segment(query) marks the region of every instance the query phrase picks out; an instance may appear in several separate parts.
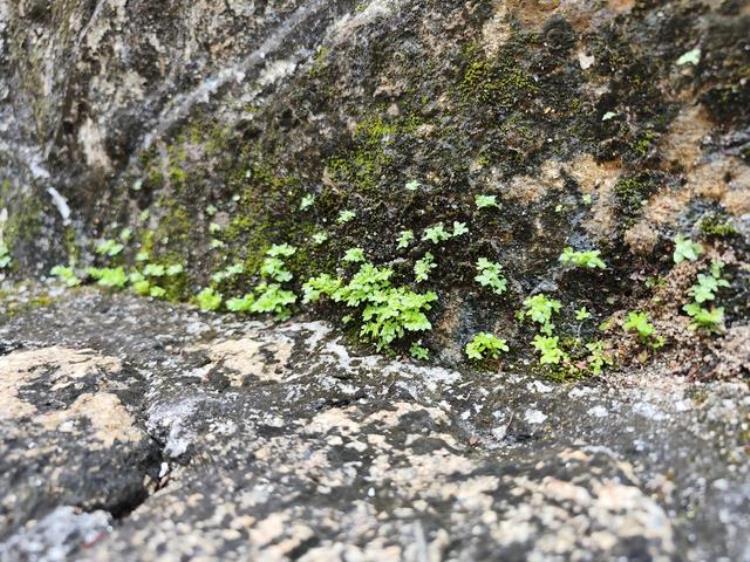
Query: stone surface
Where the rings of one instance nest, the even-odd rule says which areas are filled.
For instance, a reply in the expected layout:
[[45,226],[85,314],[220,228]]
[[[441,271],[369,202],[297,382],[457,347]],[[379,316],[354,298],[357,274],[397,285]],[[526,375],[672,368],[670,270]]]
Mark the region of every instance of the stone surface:
[[750,397],[745,381],[702,383],[662,375],[657,367],[565,386],[517,372],[481,372],[428,367],[353,351],[325,323],[300,321],[271,326],[125,296],[79,290],[43,307],[20,313],[0,326],[2,397],[14,406],[3,411],[0,435],[2,474],[0,560],[180,560],[184,559],[341,560],[750,560],[750,465],[748,461]]

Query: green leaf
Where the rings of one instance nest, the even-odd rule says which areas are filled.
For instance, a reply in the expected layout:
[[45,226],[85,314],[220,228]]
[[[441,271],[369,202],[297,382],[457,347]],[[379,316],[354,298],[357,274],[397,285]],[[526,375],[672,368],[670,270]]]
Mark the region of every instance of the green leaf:
[[201,310],[208,311],[213,311],[218,310],[221,305],[223,298],[221,294],[210,287],[206,287],[196,295],[196,301]]
[[495,195],[487,195],[481,194],[475,196],[475,204],[478,209],[483,209],[492,207],[499,208],[500,206]]
[[466,344],[465,351],[469,359],[480,360],[484,359],[486,354],[493,358],[497,358],[503,352],[508,352],[509,348],[505,339],[498,338],[493,334],[486,332],[479,332]]
[[704,249],[700,244],[694,242],[688,238],[683,237],[682,235],[678,235],[674,240],[675,246],[673,257],[674,263],[678,264],[686,260],[691,261],[696,261]]

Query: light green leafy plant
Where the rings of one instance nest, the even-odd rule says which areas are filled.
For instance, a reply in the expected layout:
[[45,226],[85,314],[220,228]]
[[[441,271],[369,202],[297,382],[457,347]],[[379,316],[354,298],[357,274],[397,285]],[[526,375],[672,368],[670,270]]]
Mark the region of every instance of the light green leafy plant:
[[674,264],[678,264],[686,260],[689,261],[696,261],[701,254],[703,250],[701,245],[692,241],[692,240],[681,235],[677,235],[674,241],[675,247],[673,255]]
[[570,264],[576,267],[587,268],[591,269],[595,268],[606,269],[606,264],[600,257],[600,250],[579,251],[575,251],[570,247],[565,247],[559,258],[559,261],[564,264]]
[[425,229],[422,236],[422,241],[429,241],[435,244],[445,241],[449,240],[451,238],[451,234],[446,230],[442,222],[440,222]]
[[305,194],[302,198],[299,207],[300,211],[304,211],[313,205],[315,201],[315,194]]
[[586,347],[590,354],[587,360],[589,368],[594,375],[600,375],[604,367],[613,365],[613,360],[610,354],[605,351],[603,342],[599,341],[593,341],[586,344]]
[[[377,267],[367,262],[360,265],[359,269],[345,285],[341,279],[323,274],[310,279],[303,287],[307,302],[315,302],[323,295],[329,295],[334,302],[342,303],[351,308],[362,307],[360,335],[374,342],[379,350],[390,345],[395,340],[401,338],[408,332],[416,332],[432,329],[426,313],[438,296],[433,292],[417,293],[406,287],[392,287],[389,281],[394,272],[390,268]],[[347,314],[349,321],[352,315]]]
[[646,340],[654,334],[655,330],[648,317],[648,314],[644,312],[634,311],[630,311],[622,327],[628,332],[635,331],[642,340]]
[[132,231],[130,228],[126,227],[120,231],[119,238],[123,243],[126,243],[131,239],[132,235]]
[[496,358],[500,356],[501,352],[508,352],[509,348],[505,339],[498,338],[493,334],[486,332],[480,332],[475,334],[465,347],[465,351],[469,359],[481,360],[488,356],[492,358]]
[[469,233],[469,230],[464,222],[454,221],[453,224],[453,228],[452,237],[455,238],[465,234]]
[[437,296],[433,291],[422,294],[414,292],[405,287],[387,288],[372,298],[362,313],[363,324],[360,334],[374,341],[378,350],[388,346],[396,339],[403,337],[406,331],[412,332],[430,330],[432,327],[425,313],[431,308],[431,303],[437,300]]
[[166,275],[171,277],[179,275],[184,272],[184,264],[172,264],[167,266],[165,271]]
[[166,295],[166,291],[164,288],[157,286],[150,286],[148,295],[154,298],[162,298]]
[[124,249],[124,245],[111,239],[107,239],[102,241],[98,243],[95,250],[97,254],[101,255],[105,255],[109,257],[114,257],[121,253]]
[[492,207],[499,208],[500,206],[495,195],[487,195],[481,194],[475,196],[475,204],[478,209],[483,209]]
[[647,344],[654,349],[658,349],[664,346],[665,342],[665,337],[655,334],[655,329],[648,317],[647,313],[636,311],[630,311],[623,325],[624,329],[629,332],[636,332],[642,343]]
[[164,276],[166,272],[165,270],[165,266],[159,264],[155,264],[149,263],[143,269],[143,275],[147,277],[159,277]]
[[428,251],[423,257],[415,262],[414,269],[415,278],[417,282],[422,282],[428,280],[429,276],[431,270],[437,267],[434,260],[434,256]]
[[475,276],[475,279],[481,286],[490,288],[496,295],[502,295],[507,289],[507,281],[501,274],[502,267],[499,263],[493,262],[484,257],[480,257],[475,265],[479,274]]
[[280,283],[290,281],[293,277],[292,273],[286,269],[286,266],[283,260],[277,257],[266,256],[263,261],[260,268],[260,272],[261,276],[269,278]]
[[576,317],[575,315],[576,320],[580,321],[584,321],[590,318],[592,316],[591,315],[587,310],[585,306],[584,306],[577,310],[576,311]]
[[420,187],[420,183],[416,180],[411,180],[407,182],[406,181],[405,188],[409,191],[415,191]]
[[326,242],[328,239],[328,234],[325,232],[321,231],[313,234],[311,238],[314,244],[319,246]]
[[558,300],[550,298],[543,294],[538,294],[524,300],[523,304],[524,308],[523,315],[529,318],[540,326],[540,332],[551,337],[554,326],[551,320],[553,315],[559,312],[562,305]]
[[251,312],[253,304],[255,303],[255,296],[251,293],[246,293],[242,298],[235,297],[231,298],[226,301],[226,307],[229,311],[237,313],[242,312]]
[[223,298],[222,294],[210,287],[206,287],[197,294],[195,298],[196,302],[201,310],[206,311],[214,311],[220,308]]
[[415,360],[426,361],[429,359],[429,350],[421,344],[421,340],[411,344],[409,351],[410,356]]
[[245,271],[244,265],[240,263],[235,263],[219,271],[212,274],[211,278],[213,283],[217,284],[221,283],[226,280],[234,277],[241,274]]
[[691,327],[694,329],[702,328],[710,332],[721,332],[724,320],[724,307],[712,307],[709,309],[702,307],[696,303],[690,303],[683,306],[683,310],[691,317]]
[[296,248],[286,243],[282,244],[274,244],[266,251],[266,255],[272,257],[290,257],[295,254]]
[[691,329],[704,329],[710,332],[720,332],[723,326],[724,318],[724,309],[720,307],[703,308],[702,304],[715,300],[720,288],[730,286],[729,282],[723,278],[722,273],[724,263],[719,260],[713,260],[708,274],[702,273],[698,274],[697,281],[688,291],[694,302],[684,305],[683,309],[691,318]]
[[363,249],[359,247],[354,247],[356,248],[351,248],[346,251],[344,257],[343,255],[342,261],[349,263],[361,263],[367,261]]
[[104,287],[121,289],[121,288],[125,287],[128,281],[128,277],[123,268],[124,267],[110,268],[97,268],[91,267],[87,269],[88,275],[97,281],[97,284]]
[[334,277],[326,273],[323,273],[311,278],[303,284],[303,303],[317,302],[322,295],[331,297],[342,287],[342,278]]
[[255,288],[256,298],[250,308],[250,312],[261,313],[273,313],[280,320],[284,320],[290,317],[291,313],[290,306],[296,302],[297,298],[292,291],[283,289],[280,284],[262,282]]
[[722,269],[724,265],[721,261],[714,260],[709,274],[700,273],[696,283],[687,291],[694,299],[696,303],[701,303],[716,299],[716,294],[721,287],[730,287],[729,282],[722,278]]
[[569,357],[559,346],[559,340],[558,336],[544,336],[538,333],[534,338],[532,342],[534,349],[538,351],[540,355],[540,364],[558,364],[569,361]]
[[74,287],[80,285],[81,281],[77,276],[73,268],[60,265],[57,265],[51,269],[50,274],[58,278],[65,283],[66,286],[70,287]]
[[7,268],[10,264],[12,259],[9,249],[4,242],[0,241],[0,270]]
[[337,218],[337,223],[341,224],[345,224],[352,221],[356,217],[356,213],[350,210],[341,210]]
[[346,285],[343,285],[333,293],[332,298],[335,302],[342,302],[351,307],[355,307],[372,299],[374,296],[383,294],[390,286],[390,278],[394,272],[389,268],[381,267],[377,267],[368,262],[361,265],[359,270]]
[[400,232],[399,237],[397,241],[397,249],[403,249],[407,248],[414,239],[414,232],[411,230],[404,230]]

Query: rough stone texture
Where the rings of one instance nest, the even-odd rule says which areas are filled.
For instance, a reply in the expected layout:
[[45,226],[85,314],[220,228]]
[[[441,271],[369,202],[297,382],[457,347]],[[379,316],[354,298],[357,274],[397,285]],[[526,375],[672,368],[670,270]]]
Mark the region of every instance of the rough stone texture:
[[[272,326],[129,297],[79,290],[47,306],[20,313],[0,326],[0,379],[10,385],[2,397],[17,403],[0,424],[2,560],[148,560],[216,559],[309,560],[750,560],[749,396],[746,382],[701,383],[664,375],[658,366],[600,381],[561,385],[516,372],[482,372],[450,370],[353,352],[322,322],[293,322]],[[103,414],[98,406],[112,398],[125,410],[112,441],[97,436]]]
[[[674,235],[680,233],[701,239],[708,251],[692,277],[714,257],[723,256],[732,286],[721,293],[728,329],[747,327],[750,176],[748,140],[750,4],[743,0],[663,2],[614,0],[545,2],[530,0],[452,2],[439,0],[169,2],[157,9],[147,2],[112,1],[48,3],[26,0],[0,3],[0,182],[0,225],[13,256],[14,275],[43,274],[67,257],[80,267],[100,258],[92,254],[94,240],[115,237],[125,225],[134,233],[124,253],[108,263],[136,267],[134,256],[145,249],[152,260],[186,265],[187,277],[166,292],[171,300],[187,300],[209,283],[211,274],[236,261],[245,265],[245,275],[215,284],[227,296],[239,296],[256,283],[259,261],[270,244],[288,242],[300,248],[290,265],[295,291],[308,276],[335,271],[345,250],[358,245],[374,263],[391,265],[399,282],[411,283],[413,262],[433,247],[424,240],[398,252],[394,241],[402,228],[421,230],[438,222],[465,221],[470,233],[441,247],[437,268],[420,288],[437,290],[441,300],[430,315],[435,330],[424,341],[446,365],[461,362],[464,343],[477,331],[498,331],[512,343],[514,357],[525,354],[532,331],[515,325],[514,315],[525,296],[538,292],[554,293],[566,305],[557,324],[571,334],[580,330],[573,311],[584,304],[598,322],[626,309],[646,309],[668,333],[680,372],[706,377],[717,376],[716,365],[699,363],[710,343],[692,333],[680,308],[691,281],[685,275],[672,300],[660,300],[646,280],[669,276]],[[474,262],[483,255],[502,263],[510,291],[501,299],[476,287]],[[601,248],[609,268],[575,273],[556,261],[566,244],[578,249]],[[476,210],[473,199],[478,194],[495,194],[503,207],[494,212]],[[324,305],[317,313],[333,320],[345,312]],[[335,223],[342,209],[357,211],[352,223]],[[302,213],[299,208],[304,195],[316,195],[315,205]],[[326,230],[329,242],[316,247],[310,235]],[[597,337],[593,320],[579,336]],[[415,192],[402,188],[411,179],[421,182]],[[619,349],[622,337],[609,342]]]
[[[750,4],[744,0],[506,0],[225,0],[60,0],[0,0],[0,559],[5,560],[481,560],[750,560],[749,398],[750,348]],[[298,321],[273,325],[130,297],[21,281],[48,276],[52,265],[69,264],[86,284],[89,264],[142,275],[146,265],[177,266],[179,273],[158,278],[164,301],[190,301],[209,284],[227,300],[259,285],[261,260],[272,243],[297,247],[288,264]],[[341,259],[354,246],[376,265],[393,269],[393,286],[436,292],[429,333],[408,334],[382,357],[354,347],[363,313],[326,301],[302,306],[301,284],[323,272],[350,278],[357,268]],[[536,329],[516,317],[524,299],[540,292],[561,300],[554,331],[571,360],[558,367],[542,367],[531,345]],[[715,304],[726,312],[718,333],[695,332],[682,308],[695,281],[718,258],[726,264]],[[463,346],[480,330],[508,339],[509,351],[502,359],[468,366]],[[500,297],[477,285],[475,262],[482,256],[501,263],[509,290]],[[622,329],[631,310],[646,311],[665,346],[657,350]],[[564,247],[601,250],[607,269],[570,269],[557,260]],[[427,226],[463,222],[469,232],[436,246],[422,238]],[[700,259],[675,264],[672,255],[678,233],[703,244]],[[586,344],[599,342],[617,366],[594,378]],[[441,367],[399,360],[419,338]],[[428,280],[416,283],[413,264],[430,250],[438,261]],[[113,257],[95,253],[96,243],[106,239],[124,241]],[[404,250],[395,246],[402,229],[414,229],[415,242]],[[477,209],[477,195],[496,195],[499,208]],[[349,223],[336,220],[344,209],[357,214]],[[230,265],[243,272],[216,279]],[[575,318],[584,305],[592,318]]]

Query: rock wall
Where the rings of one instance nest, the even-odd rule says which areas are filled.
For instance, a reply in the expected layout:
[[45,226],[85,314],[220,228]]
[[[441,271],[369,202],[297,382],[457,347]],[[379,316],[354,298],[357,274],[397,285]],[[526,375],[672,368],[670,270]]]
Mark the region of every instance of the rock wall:
[[[153,262],[184,265],[186,274],[165,292],[170,299],[190,299],[210,283],[225,297],[240,296],[258,282],[258,270],[271,244],[291,243],[298,251],[288,261],[295,293],[312,274],[355,271],[341,259],[348,248],[361,247],[369,261],[392,268],[394,281],[439,295],[429,314],[433,329],[422,341],[448,363],[460,362],[469,336],[481,330],[501,334],[522,359],[534,330],[515,318],[523,300],[536,293],[552,294],[564,305],[555,322],[574,362],[576,342],[597,339],[597,323],[612,318],[619,328],[608,343],[624,362],[643,352],[636,341],[623,341],[619,327],[627,310],[646,309],[680,369],[705,375],[741,373],[749,358],[689,329],[690,319],[680,310],[697,275],[719,256],[727,264],[721,298],[729,341],[743,342],[747,331],[750,182],[748,4],[744,2],[411,1],[167,2],[38,2],[34,0],[0,4],[1,190],[2,230],[16,276],[45,274],[58,262],[136,266],[139,253]],[[508,288],[501,298],[477,285],[475,262],[482,256],[501,264]],[[567,245],[578,251],[600,249],[607,269],[570,269],[557,260]],[[702,243],[701,260],[673,266],[674,237],[679,233]],[[469,232],[436,245],[421,239],[427,227],[463,223]],[[93,252],[97,240],[118,238],[125,227],[130,235],[122,252],[107,261]],[[428,281],[415,285],[411,268],[429,250],[438,258]],[[295,309],[337,319],[346,314],[334,305],[299,306]],[[711,359],[700,367],[682,361],[716,345]],[[217,282],[210,276],[234,263],[243,273]],[[415,231],[415,242],[400,250],[395,241],[406,228]],[[476,196],[495,196],[497,207],[477,208]],[[574,314],[584,305],[594,318],[583,325]],[[355,213],[351,222],[342,221],[342,210]],[[407,350],[415,336],[396,346]],[[345,328],[356,335],[357,321]]]

